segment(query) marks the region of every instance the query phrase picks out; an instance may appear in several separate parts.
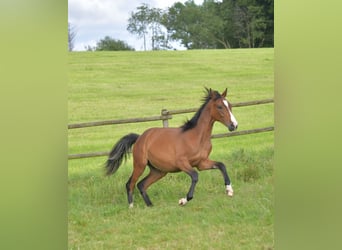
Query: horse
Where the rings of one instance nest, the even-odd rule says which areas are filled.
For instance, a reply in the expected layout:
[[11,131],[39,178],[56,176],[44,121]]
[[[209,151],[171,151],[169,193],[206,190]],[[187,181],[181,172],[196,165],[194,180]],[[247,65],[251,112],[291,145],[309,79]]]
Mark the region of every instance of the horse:
[[123,159],[127,160],[127,155],[132,152],[133,154],[133,172],[126,184],[127,196],[129,208],[133,208],[133,192],[136,184],[139,178],[143,173],[146,167],[149,166],[149,174],[138,183],[137,186],[147,206],[153,206],[147,192],[148,187],[168,174],[182,171],[191,177],[191,185],[186,197],[179,199],[178,205],[183,206],[193,198],[195,187],[198,180],[198,174],[194,167],[200,171],[214,169],[219,169],[223,176],[226,192],[229,197],[233,197],[233,190],[230,179],[225,166],[222,162],[214,161],[209,159],[209,155],[212,149],[211,136],[214,123],[217,121],[226,126],[231,131],[238,129],[238,123],[232,112],[232,104],[226,99],[227,91],[227,87],[221,95],[218,91],[205,88],[206,93],[201,106],[192,118],[184,123],[181,127],[175,128],[150,128],[146,130],[140,135],[133,133],[123,136],[113,147],[105,164],[105,170],[107,176],[114,174],[122,163]]

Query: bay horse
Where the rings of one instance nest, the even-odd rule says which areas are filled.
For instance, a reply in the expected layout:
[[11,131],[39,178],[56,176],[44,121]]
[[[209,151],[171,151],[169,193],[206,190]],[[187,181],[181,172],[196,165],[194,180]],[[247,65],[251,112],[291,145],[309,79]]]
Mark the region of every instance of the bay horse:
[[152,206],[152,203],[146,191],[150,185],[164,177],[168,173],[173,173],[183,171],[191,177],[191,185],[186,197],[179,200],[179,205],[184,205],[193,198],[195,187],[198,180],[198,174],[194,167],[196,167],[199,171],[213,169],[218,169],[222,172],[227,195],[233,197],[233,191],[226,167],[222,162],[214,161],[208,158],[212,148],[211,137],[213,126],[215,121],[219,121],[229,129],[229,131],[233,131],[237,129],[238,123],[233,114],[230,102],[226,99],[227,89],[221,94],[217,91],[206,88],[206,96],[204,97],[202,105],[191,119],[186,122],[183,126],[176,128],[152,128],[148,129],[140,135],[131,133],[121,138],[113,147],[105,164],[105,169],[108,176],[116,172],[123,160],[131,151],[133,144],[133,172],[126,184],[129,207],[133,207],[133,191],[138,180],[145,170],[146,166],[149,166],[150,171],[148,175],[139,182],[137,186],[147,206]]

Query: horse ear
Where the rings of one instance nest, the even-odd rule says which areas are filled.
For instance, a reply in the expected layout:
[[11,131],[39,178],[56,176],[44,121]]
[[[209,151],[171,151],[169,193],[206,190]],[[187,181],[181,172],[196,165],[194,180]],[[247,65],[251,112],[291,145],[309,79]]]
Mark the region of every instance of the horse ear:
[[225,90],[221,95],[221,96],[225,98],[227,94],[227,87]]

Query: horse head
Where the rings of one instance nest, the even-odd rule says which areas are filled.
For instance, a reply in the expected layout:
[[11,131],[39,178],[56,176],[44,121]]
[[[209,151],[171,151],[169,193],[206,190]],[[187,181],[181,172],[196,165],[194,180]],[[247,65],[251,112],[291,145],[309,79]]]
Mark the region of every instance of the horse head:
[[211,99],[211,104],[212,106],[211,111],[211,115],[214,120],[217,121],[221,122],[223,124],[228,127],[229,131],[233,131],[237,129],[238,127],[238,123],[234,116],[232,112],[232,106],[230,102],[226,99],[227,93],[227,88],[221,95],[220,93],[216,91],[212,91],[211,88],[209,91],[209,95]]

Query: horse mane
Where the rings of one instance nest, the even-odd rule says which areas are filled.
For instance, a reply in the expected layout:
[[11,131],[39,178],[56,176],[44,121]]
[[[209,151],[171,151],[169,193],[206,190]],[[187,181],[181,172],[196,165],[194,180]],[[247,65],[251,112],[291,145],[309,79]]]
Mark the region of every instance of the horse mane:
[[186,121],[180,128],[182,129],[182,132],[188,131],[196,126],[200,116],[202,112],[207,104],[211,99],[211,92],[213,92],[215,96],[215,100],[219,99],[221,96],[218,91],[214,91],[210,89],[206,88],[205,87],[206,94],[202,99],[203,103],[201,106],[195,114],[191,119]]

